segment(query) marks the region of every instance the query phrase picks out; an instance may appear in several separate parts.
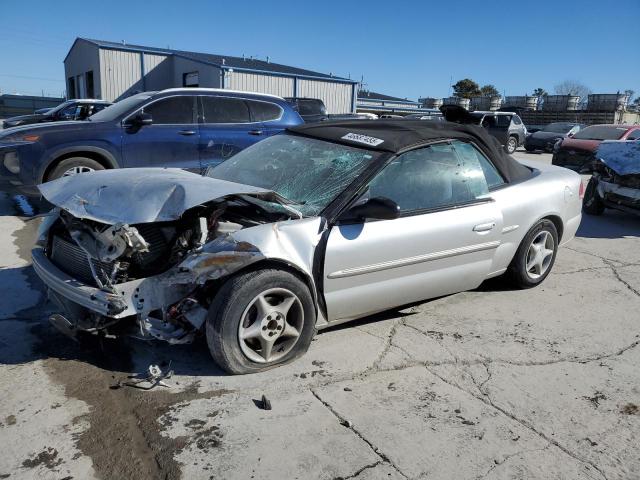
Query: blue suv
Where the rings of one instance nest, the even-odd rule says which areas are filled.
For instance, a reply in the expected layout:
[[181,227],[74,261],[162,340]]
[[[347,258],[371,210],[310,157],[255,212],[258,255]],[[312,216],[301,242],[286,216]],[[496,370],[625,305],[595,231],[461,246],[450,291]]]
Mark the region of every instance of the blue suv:
[[36,185],[63,176],[103,169],[137,167],[177,167],[201,173],[249,146],[288,127],[304,123],[299,114],[282,98],[269,95],[214,89],[181,88],[140,93],[124,99],[94,115],[85,122],[61,122],[10,128],[0,132],[0,186],[8,190],[26,194],[37,195]]

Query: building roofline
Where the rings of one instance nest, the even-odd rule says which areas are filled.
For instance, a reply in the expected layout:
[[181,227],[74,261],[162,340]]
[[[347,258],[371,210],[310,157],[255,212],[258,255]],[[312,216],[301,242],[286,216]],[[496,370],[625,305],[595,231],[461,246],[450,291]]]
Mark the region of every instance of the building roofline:
[[[82,40],[96,46],[100,49],[117,50],[154,54],[158,54],[166,56],[174,56],[199,63],[216,67],[227,71],[231,70],[252,73],[292,78],[298,78],[325,81],[339,83],[357,84],[359,82],[355,80],[338,77],[303,74],[301,73],[289,73],[245,67],[236,67],[193,57],[187,53],[199,54],[195,52],[176,51],[169,49],[155,49],[151,47],[137,46],[133,47],[125,44],[121,45],[104,45],[97,40],[81,37],[77,37],[63,61],[65,62],[77,42]],[[293,69],[298,67],[289,67]]]

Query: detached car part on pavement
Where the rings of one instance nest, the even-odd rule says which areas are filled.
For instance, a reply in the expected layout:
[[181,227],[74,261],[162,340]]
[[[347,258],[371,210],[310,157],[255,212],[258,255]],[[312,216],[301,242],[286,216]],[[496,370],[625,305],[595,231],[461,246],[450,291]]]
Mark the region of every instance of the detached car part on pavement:
[[608,141],[601,143],[596,153],[597,160],[593,164],[591,168],[594,172],[587,186],[583,202],[585,213],[592,215],[601,215],[608,208],[616,209],[640,216],[640,141]]
[[137,169],[104,171],[63,178],[40,186],[41,193],[57,208],[42,225],[32,264],[65,316],[68,331],[110,329],[115,322],[132,322],[145,337],[186,344],[204,330],[213,359],[230,373],[252,373],[288,362],[305,353],[316,330],[409,303],[475,288],[488,278],[507,273],[518,287],[532,287],[543,281],[552,269],[558,246],[572,239],[581,219],[580,178],[575,172],[551,166],[524,167],[502,151],[501,145],[480,127],[443,122],[393,120],[372,122],[355,120],[298,126],[248,148],[201,176],[175,169]]

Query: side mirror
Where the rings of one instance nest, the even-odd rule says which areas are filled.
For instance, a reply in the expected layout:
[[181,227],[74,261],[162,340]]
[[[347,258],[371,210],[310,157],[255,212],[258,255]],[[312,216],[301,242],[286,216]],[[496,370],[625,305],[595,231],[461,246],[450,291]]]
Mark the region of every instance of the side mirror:
[[567,134],[567,138],[568,137],[570,138],[574,136],[574,132],[570,132]]
[[400,213],[400,206],[392,200],[384,197],[375,197],[369,199],[362,203],[352,206],[342,217],[345,219],[352,219],[363,220],[368,218],[373,219],[383,219],[385,220],[398,218]]
[[132,126],[137,127],[148,126],[153,124],[153,120],[151,114],[147,113],[141,113],[136,114],[136,115],[130,119],[128,123]]

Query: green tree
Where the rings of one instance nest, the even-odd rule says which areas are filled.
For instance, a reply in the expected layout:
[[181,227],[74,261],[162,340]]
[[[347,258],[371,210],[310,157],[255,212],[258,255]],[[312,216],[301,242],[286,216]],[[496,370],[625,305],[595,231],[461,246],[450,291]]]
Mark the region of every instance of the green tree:
[[460,80],[452,86],[455,96],[465,98],[470,98],[475,96],[479,96],[481,93],[479,85],[474,81],[470,79],[467,78]]
[[500,96],[499,92],[495,86],[491,84],[487,84],[487,85],[482,86],[480,90],[482,96]]
[[533,96],[542,97],[546,96],[547,94],[546,90],[545,90],[542,88],[536,88],[533,92]]

